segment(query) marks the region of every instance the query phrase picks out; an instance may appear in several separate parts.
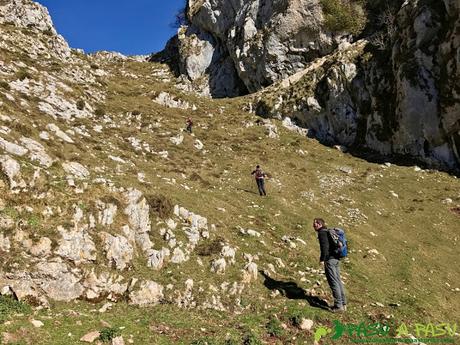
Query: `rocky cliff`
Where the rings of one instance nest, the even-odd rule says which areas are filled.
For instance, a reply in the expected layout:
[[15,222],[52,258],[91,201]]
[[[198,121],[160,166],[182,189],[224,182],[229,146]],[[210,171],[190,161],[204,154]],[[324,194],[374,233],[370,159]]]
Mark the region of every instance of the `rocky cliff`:
[[177,36],[169,42],[163,54],[154,56],[154,59],[168,60],[175,64],[180,72],[192,80],[196,86],[216,97],[235,96],[247,92],[255,92],[302,69],[315,58],[332,52],[339,42],[347,39],[347,31],[343,30],[339,32],[328,29],[324,24],[323,10],[319,0],[286,0],[264,1],[255,0],[247,1],[201,1],[190,0],[187,4],[187,17],[190,25],[181,27]]
[[[180,28],[178,36],[170,41],[165,51],[153,57],[171,62],[178,72],[187,77],[201,90],[207,90],[215,97],[233,96],[248,92],[253,93],[296,74],[309,76],[309,81],[303,80],[301,85],[291,85],[281,93],[261,91],[257,105],[258,113],[263,116],[275,115],[292,117],[323,142],[340,144],[375,151],[385,155],[400,155],[414,158],[435,167],[455,170],[459,169],[460,84],[459,79],[459,4],[456,0],[430,1],[351,2],[336,0],[295,0],[287,1],[189,1],[187,8],[189,24]],[[358,48],[351,60],[333,60],[360,36],[364,40],[352,46]],[[269,101],[268,93],[276,102]]]
[[311,130],[311,135],[328,144],[338,143],[358,149],[369,149],[386,156],[398,155],[424,162],[430,166],[444,169],[460,171],[460,35],[459,5],[457,1],[407,1],[391,15],[387,13],[387,22],[382,30],[369,37],[315,62],[309,68],[273,87],[261,92],[257,97],[256,108],[260,115],[286,116],[294,118],[298,123]]

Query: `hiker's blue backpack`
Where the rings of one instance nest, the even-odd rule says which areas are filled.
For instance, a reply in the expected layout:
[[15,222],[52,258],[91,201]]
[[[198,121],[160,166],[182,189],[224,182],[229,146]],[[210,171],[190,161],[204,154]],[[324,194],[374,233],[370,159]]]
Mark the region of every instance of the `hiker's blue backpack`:
[[333,229],[328,229],[330,236],[335,247],[332,251],[337,257],[342,258],[347,256],[348,255],[348,251],[347,242],[344,230],[340,228],[331,228]]

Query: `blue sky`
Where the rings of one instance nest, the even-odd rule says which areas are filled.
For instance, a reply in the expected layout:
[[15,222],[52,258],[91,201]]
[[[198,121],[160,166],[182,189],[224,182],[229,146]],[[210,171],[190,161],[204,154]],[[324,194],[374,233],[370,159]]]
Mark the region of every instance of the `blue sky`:
[[167,40],[175,34],[176,30],[169,26],[174,20],[174,14],[185,4],[185,0],[75,0],[35,0],[48,8],[56,28],[59,33],[64,36],[72,48],[81,48],[88,52],[93,52],[99,50],[111,50],[120,52],[127,55],[144,54],[162,50]]

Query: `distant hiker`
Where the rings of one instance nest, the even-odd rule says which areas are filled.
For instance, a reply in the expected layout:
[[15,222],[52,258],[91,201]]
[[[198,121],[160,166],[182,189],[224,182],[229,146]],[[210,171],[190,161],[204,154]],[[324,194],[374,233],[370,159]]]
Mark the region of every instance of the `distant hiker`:
[[193,123],[192,119],[189,117],[188,119],[187,117],[186,124],[186,131],[191,134],[192,133],[192,129]]
[[340,256],[335,249],[335,246],[329,229],[327,229],[324,219],[319,218],[315,218],[313,222],[313,227],[317,233],[320,246],[320,263],[324,268],[324,269],[330,289],[331,288],[334,299],[334,304],[330,311],[337,312],[342,312],[346,310],[346,305],[347,303],[344,286],[340,276]]
[[266,196],[266,192],[264,186],[264,180],[266,176],[266,175],[262,170],[259,165],[257,165],[255,170],[251,173],[251,175],[255,175],[256,182],[258,187],[258,190],[260,194],[260,196]]

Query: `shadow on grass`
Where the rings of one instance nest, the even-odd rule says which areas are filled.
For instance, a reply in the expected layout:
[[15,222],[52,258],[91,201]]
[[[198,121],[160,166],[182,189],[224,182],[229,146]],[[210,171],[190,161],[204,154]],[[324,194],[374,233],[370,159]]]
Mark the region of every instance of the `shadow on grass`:
[[237,190],[247,192],[245,193],[249,193],[253,194],[258,195],[258,193],[251,190],[239,188],[237,188]]
[[315,296],[308,295],[305,290],[298,286],[297,283],[293,282],[278,281],[270,277],[263,271],[258,271],[265,279],[264,286],[270,290],[278,290],[281,294],[283,296],[289,299],[297,299],[306,300],[310,306],[326,310],[330,310],[327,302]]

